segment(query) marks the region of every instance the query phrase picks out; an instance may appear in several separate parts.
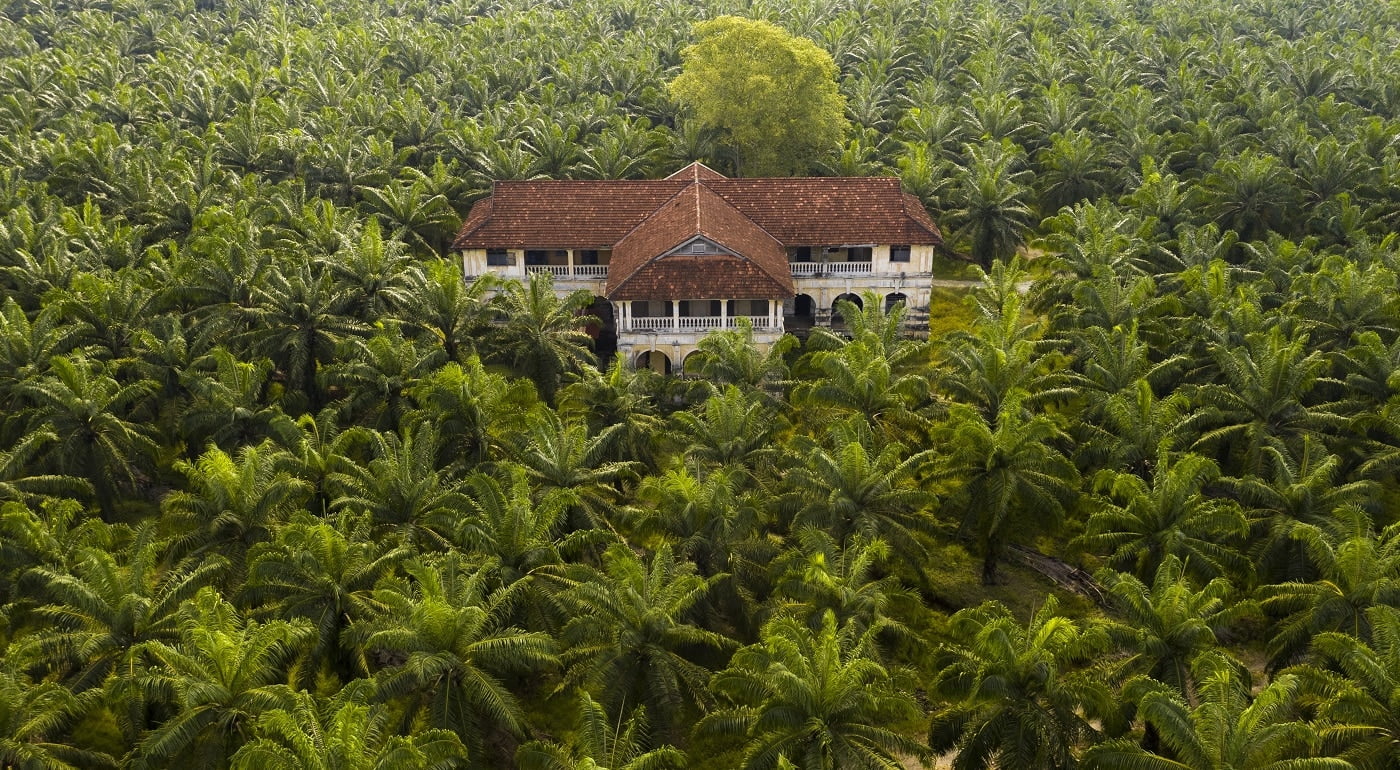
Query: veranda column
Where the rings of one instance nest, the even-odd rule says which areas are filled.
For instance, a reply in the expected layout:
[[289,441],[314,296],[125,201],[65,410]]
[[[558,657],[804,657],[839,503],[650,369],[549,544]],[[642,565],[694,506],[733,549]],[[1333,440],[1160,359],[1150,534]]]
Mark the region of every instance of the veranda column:
[[672,330],[679,330],[680,326],[679,321],[679,308],[680,300],[673,300],[672,303],[673,308],[672,315],[673,323]]
[[567,249],[566,253],[567,274],[571,279],[574,275],[574,249]]
[[727,306],[729,300],[721,300],[721,324],[720,328],[725,329],[729,328]]

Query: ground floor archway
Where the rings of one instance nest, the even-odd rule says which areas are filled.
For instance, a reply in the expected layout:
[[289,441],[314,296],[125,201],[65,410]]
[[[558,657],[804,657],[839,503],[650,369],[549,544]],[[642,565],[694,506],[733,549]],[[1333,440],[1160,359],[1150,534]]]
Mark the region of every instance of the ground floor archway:
[[660,374],[669,375],[673,372],[670,358],[659,350],[649,350],[641,353],[636,357],[635,368],[640,369],[650,369]]
[[901,305],[908,306],[908,299],[905,294],[898,292],[894,292],[885,296],[884,305],[884,309],[886,313],[893,311],[895,307]]
[[860,296],[852,293],[846,293],[837,296],[832,302],[831,315],[831,322],[834,327],[838,325],[844,325],[845,320],[842,316],[837,304],[844,300],[850,302],[858,309],[863,309],[863,302]]

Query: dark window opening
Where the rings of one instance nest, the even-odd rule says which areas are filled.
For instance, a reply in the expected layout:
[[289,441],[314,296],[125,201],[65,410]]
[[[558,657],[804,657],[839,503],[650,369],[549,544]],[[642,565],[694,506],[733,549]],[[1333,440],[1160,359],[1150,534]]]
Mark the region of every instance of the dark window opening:
[[513,264],[512,256],[508,250],[500,249],[488,249],[486,257],[488,266],[507,266]]
[[898,262],[907,263],[911,261],[911,247],[908,245],[892,245],[890,251],[890,262]]

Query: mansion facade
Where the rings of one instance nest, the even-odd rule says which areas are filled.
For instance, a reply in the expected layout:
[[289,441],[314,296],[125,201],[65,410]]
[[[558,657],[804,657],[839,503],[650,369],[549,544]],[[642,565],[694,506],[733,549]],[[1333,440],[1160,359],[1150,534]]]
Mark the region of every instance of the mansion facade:
[[833,306],[840,298],[862,303],[862,292],[874,291],[888,307],[904,302],[908,331],[926,335],[933,253],[943,239],[919,199],[902,191],[897,178],[779,178],[731,179],[697,162],[662,180],[498,181],[489,196],[475,204],[452,244],[468,278],[489,273],[524,281],[531,272],[549,272],[560,294],[585,288],[601,300],[593,310],[603,321],[602,335],[616,338],[617,353],[633,364],[667,372],[680,367],[710,330],[732,328],[747,318],[759,345],[770,345],[787,332],[842,323]]

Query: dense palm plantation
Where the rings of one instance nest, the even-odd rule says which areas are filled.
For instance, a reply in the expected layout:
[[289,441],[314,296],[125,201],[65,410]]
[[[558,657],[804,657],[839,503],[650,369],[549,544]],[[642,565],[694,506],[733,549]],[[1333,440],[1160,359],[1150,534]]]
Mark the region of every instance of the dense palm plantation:
[[[484,2],[327,0],[0,1],[0,767],[767,768],[1011,767],[1388,768],[1400,765],[1400,235],[1400,11],[1394,3],[1063,0],[1046,4],[898,0]],[[897,174],[943,226],[949,259],[983,279],[964,299],[965,328],[927,342],[900,338],[899,308],[842,306],[846,335],[820,331],[760,353],[743,329],[707,339],[696,380],[639,373],[593,349],[585,295],[558,300],[544,278],[523,286],[465,279],[445,250],[455,226],[495,178],[657,178],[695,159],[733,173],[735,149],[691,120],[667,95],[695,21],[727,12],[768,19],[828,50],[838,66],[850,133],[811,174]],[[1040,552],[1078,567],[1076,595],[1021,566]]]

